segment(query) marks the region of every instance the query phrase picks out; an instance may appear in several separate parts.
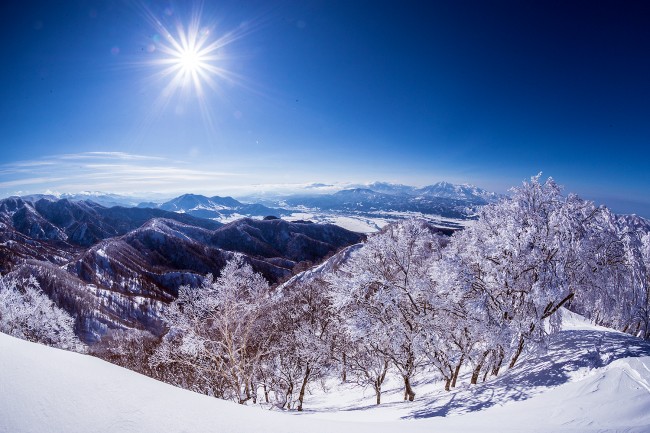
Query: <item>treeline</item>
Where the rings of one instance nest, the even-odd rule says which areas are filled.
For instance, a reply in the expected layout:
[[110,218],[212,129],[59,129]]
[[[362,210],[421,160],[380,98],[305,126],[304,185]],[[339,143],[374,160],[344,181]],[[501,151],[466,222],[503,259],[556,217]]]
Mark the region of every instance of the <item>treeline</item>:
[[373,388],[379,405],[384,381],[390,372],[403,379],[405,400],[415,399],[414,378],[440,378],[448,390],[457,385],[460,371],[467,371],[470,384],[482,382],[515,365],[524,354],[544,349],[549,335],[560,330],[562,306],[579,313],[596,322],[649,340],[650,336],[650,235],[646,229],[574,195],[563,196],[556,182],[535,177],[512,190],[511,198],[483,208],[477,221],[466,229],[446,237],[422,220],[407,220],[391,224],[359,246],[350,247],[320,267],[314,268],[274,289],[238,257],[230,260],[217,278],[208,277],[199,288],[181,287],[178,298],[162,313],[166,331],[160,338],[142,331],[113,330],[89,350],[97,356],[184,388],[241,403],[267,402],[284,408],[302,410],[305,393],[309,385],[331,376]]

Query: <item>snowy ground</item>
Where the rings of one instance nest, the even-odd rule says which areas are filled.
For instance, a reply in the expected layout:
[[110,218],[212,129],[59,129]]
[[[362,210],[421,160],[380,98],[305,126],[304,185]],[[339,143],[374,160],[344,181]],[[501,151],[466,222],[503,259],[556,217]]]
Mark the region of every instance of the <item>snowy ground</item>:
[[448,228],[457,229],[469,226],[474,220],[466,220],[447,218],[436,215],[424,214],[416,212],[395,212],[391,211],[387,212],[367,213],[348,213],[326,212],[315,210],[304,209],[302,210],[293,212],[291,215],[283,218],[290,221],[301,220],[310,220],[319,223],[328,223],[337,225],[348,230],[360,233],[373,233],[378,231],[388,224],[395,221],[408,218],[420,218],[429,221],[432,225],[443,228]]
[[440,390],[441,383],[418,384],[416,402],[403,403],[397,384],[384,394],[384,402],[379,408],[372,404],[373,392],[347,386],[333,388],[326,394],[316,389],[306,400],[307,412],[301,414],[264,410],[257,407],[245,407],[196,394],[164,384],[93,358],[22,341],[0,334],[0,432],[189,432],[374,432],[542,432],[650,432],[650,345],[632,337],[592,326],[569,314],[565,330],[553,337],[548,354],[527,359],[495,380],[473,387],[461,386],[449,393]]

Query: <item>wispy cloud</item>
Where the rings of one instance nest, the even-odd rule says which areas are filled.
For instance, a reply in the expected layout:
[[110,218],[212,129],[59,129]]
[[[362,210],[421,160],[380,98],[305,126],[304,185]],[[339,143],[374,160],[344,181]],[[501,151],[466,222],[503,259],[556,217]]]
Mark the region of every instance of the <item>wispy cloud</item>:
[[124,152],[100,151],[94,152],[84,152],[73,154],[65,154],[52,157],[50,158],[55,158],[59,160],[98,160],[102,159],[113,160],[142,161],[161,161],[166,160],[166,158],[154,156],[145,155],[131,154]]
[[[317,179],[309,179],[312,175],[302,173],[295,175],[269,166],[265,163],[249,166],[232,164],[226,161],[206,160],[202,162],[191,162],[156,156],[107,151],[103,152],[84,152],[72,154],[51,155],[32,160],[21,161],[0,165],[0,196],[42,193],[57,191],[63,193],[78,193],[86,191],[100,191],[106,193],[149,195],[156,192],[170,197],[178,193],[191,193],[243,196],[263,196],[269,193],[284,195],[307,193],[312,194],[332,193],[346,188],[363,186],[364,183],[337,182],[327,178],[325,183]],[[222,166],[234,167],[234,170],[219,170]]]
[[194,190],[202,185],[223,183],[225,179],[241,176],[236,173],[211,170],[201,167],[194,167],[182,161],[177,161],[162,157],[133,154],[122,152],[85,152],[74,154],[54,155],[27,161],[21,161],[0,165],[0,193],[5,196],[13,194],[19,189],[22,193],[38,193],[53,189],[68,192],[75,192],[91,190],[123,193],[138,191],[169,191]]

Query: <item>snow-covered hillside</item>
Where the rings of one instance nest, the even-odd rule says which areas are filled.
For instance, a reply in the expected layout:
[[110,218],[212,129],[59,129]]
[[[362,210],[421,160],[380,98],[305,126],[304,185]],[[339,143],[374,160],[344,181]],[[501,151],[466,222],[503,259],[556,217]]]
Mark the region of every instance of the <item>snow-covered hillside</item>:
[[355,432],[496,432],[594,432],[599,431],[650,432],[650,345],[627,335],[592,326],[567,312],[564,329],[553,337],[548,352],[538,357],[532,356],[496,379],[474,387],[460,386],[452,392],[440,391],[441,383],[418,384],[418,397],[414,403],[400,402],[400,389],[386,391],[385,405],[374,406],[371,390],[360,402],[363,390],[346,386],[331,389],[327,394],[317,389],[306,400],[306,407],[311,409],[299,415],[242,406],[172,387],[94,358],[34,344],[0,334],[0,432],[159,432]]

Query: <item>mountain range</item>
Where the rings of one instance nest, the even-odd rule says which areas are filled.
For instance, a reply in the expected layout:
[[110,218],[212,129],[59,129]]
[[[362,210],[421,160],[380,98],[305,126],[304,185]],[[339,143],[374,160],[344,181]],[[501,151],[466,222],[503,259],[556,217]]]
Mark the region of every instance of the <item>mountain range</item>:
[[285,198],[284,202],[292,207],[301,207],[323,211],[346,213],[383,214],[394,212],[411,212],[460,219],[467,219],[474,216],[479,206],[488,203],[482,199],[458,199],[421,194],[393,193],[378,192],[367,188],[345,189],[332,194],[317,196],[297,196]]
[[239,255],[272,283],[286,279],[299,269],[321,260],[341,248],[361,241],[364,236],[333,225],[314,224],[306,221],[290,222],[276,218],[261,220],[245,218],[227,224],[161,209],[112,207],[108,208],[89,201],[53,200],[45,197],[34,201],[18,197],[0,200],[0,271],[22,278],[36,277],[42,288],[53,300],[76,318],[76,331],[85,342],[92,342],[109,328],[120,327],[144,328],[156,332],[160,331],[159,313],[166,303],[174,299],[181,284],[198,285],[207,273],[218,274],[229,258]]
[[454,184],[442,181],[437,183],[419,188],[407,185],[384,182],[375,182],[367,184],[366,188],[377,192],[389,194],[404,194],[416,196],[423,196],[445,198],[455,200],[464,200],[475,203],[481,203],[485,204],[497,201],[506,196],[490,192],[475,186],[467,184]]
[[[443,218],[461,221],[475,218],[480,206],[497,201],[504,196],[467,184],[459,185],[443,182],[421,187],[384,182],[374,182],[366,184],[351,186],[333,193],[318,193],[319,189],[305,189],[303,193],[289,195],[268,193],[262,195],[242,197],[241,201],[229,196],[207,196],[195,194],[184,194],[171,199],[163,200],[156,198],[138,201],[137,197],[98,192],[83,192],[75,194],[35,195],[23,197],[33,203],[40,200],[55,201],[61,198],[76,202],[90,201],[108,207],[118,206],[156,209],[223,222],[229,222],[242,217],[262,218],[269,216],[297,219],[291,214],[307,211],[319,213],[313,217],[320,221],[341,222],[335,217],[398,219],[408,215],[397,214],[414,214],[430,219]],[[385,223],[371,224],[370,230],[357,224],[348,227],[365,231],[373,231]],[[462,227],[453,222],[442,225],[456,229]]]
[[[235,218],[247,216],[257,218],[268,216],[291,218],[292,214],[307,211],[328,214],[327,218],[316,217],[323,220],[339,223],[333,216],[357,218],[361,216],[373,218],[398,219],[408,214],[462,220],[473,219],[481,206],[497,201],[504,196],[469,185],[458,185],[442,182],[420,188],[406,185],[383,182],[375,182],[366,185],[341,190],[333,193],[321,194],[311,192],[302,194],[280,195],[249,196],[242,199],[252,203],[244,203],[231,197],[207,196],[192,194],[185,194],[162,203],[144,202],[139,204],[140,208],[148,207],[220,221],[230,221]],[[457,229],[461,227],[452,223],[445,226]]]

